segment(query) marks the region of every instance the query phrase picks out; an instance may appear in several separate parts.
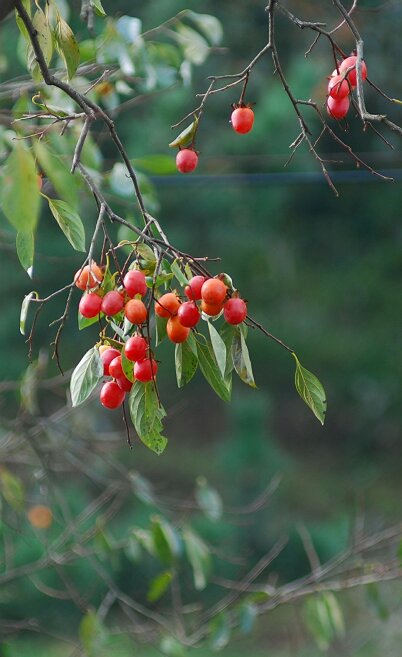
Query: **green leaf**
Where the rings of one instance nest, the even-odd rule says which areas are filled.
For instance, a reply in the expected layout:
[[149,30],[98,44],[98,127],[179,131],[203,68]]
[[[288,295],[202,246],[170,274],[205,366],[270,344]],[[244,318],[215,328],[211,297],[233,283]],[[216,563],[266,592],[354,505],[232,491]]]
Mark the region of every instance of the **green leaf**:
[[95,611],[91,610],[82,618],[79,628],[79,636],[88,657],[94,657],[97,655],[107,639],[107,631],[103,624],[97,615]]
[[304,609],[306,624],[321,650],[327,650],[332,642],[337,637],[342,637],[345,631],[343,615],[340,605],[332,592],[327,592],[307,598]]
[[159,455],[163,452],[167,444],[167,440],[161,433],[163,429],[162,420],[166,415],[164,408],[159,402],[154,382],[142,383],[136,380],[130,394],[129,401],[130,414],[132,421],[139,437],[144,444]]
[[80,331],[85,329],[94,324],[98,322],[100,318],[104,317],[104,316],[103,312],[96,316],[91,318],[84,318],[78,310],[78,327]]
[[172,580],[172,571],[166,570],[161,573],[154,578],[151,582],[150,586],[147,593],[147,600],[150,602],[155,602],[162,597],[169,587]]
[[[49,64],[51,60],[53,52],[53,40],[51,27],[47,15],[39,7],[34,14],[32,20],[33,27],[35,28],[39,45],[46,63]],[[28,68],[34,81],[38,82],[42,80],[42,76],[36,55],[30,42],[27,49],[27,62]]]
[[178,387],[180,388],[187,384],[193,378],[198,366],[198,361],[197,350],[194,336],[190,333],[187,339],[184,343],[180,343],[176,344],[175,353],[175,363],[177,383]]
[[25,502],[25,492],[23,484],[20,478],[13,474],[5,467],[0,467],[0,489],[3,497],[14,510],[19,513],[24,510]]
[[102,5],[101,0],[90,0],[90,5],[94,10],[97,15],[101,17],[105,17],[106,13]]
[[134,382],[134,363],[127,358],[123,349],[121,353],[122,361],[122,366],[123,372],[126,377],[129,381]]
[[207,14],[200,14],[193,11],[188,11],[187,15],[196,25],[204,34],[209,40],[212,45],[217,46],[222,40],[223,35],[223,31],[222,26],[220,22],[215,16]]
[[201,65],[207,57],[209,52],[209,45],[205,39],[196,31],[186,25],[179,23],[176,28],[176,37],[183,50],[185,58],[195,65]]
[[43,141],[34,140],[33,145],[34,151],[41,167],[52,184],[57,193],[57,195],[75,209],[78,207],[78,195],[77,190],[78,180],[77,176],[72,175],[59,155],[54,151]]
[[74,370],[71,377],[70,388],[72,404],[73,407],[77,406],[84,402],[95,388],[103,376],[103,364],[98,351],[97,347],[92,347],[83,357]]
[[161,562],[165,564],[170,565],[176,557],[180,554],[181,548],[177,534],[171,525],[164,519],[159,516],[153,516],[151,527],[155,553]]
[[201,344],[197,339],[197,348],[199,364],[201,370],[204,376],[219,397],[229,403],[231,395],[231,386],[227,379],[223,378],[220,371],[214,356],[208,344]]
[[136,251],[139,256],[145,260],[147,264],[153,265],[152,269],[154,269],[157,261],[157,259],[152,249],[148,245],[143,242],[138,242],[135,246]]
[[241,380],[252,388],[256,388],[250,359],[248,349],[240,326],[235,327],[235,332],[232,347],[232,356],[234,367]]
[[185,287],[188,283],[188,280],[184,273],[183,273],[181,268],[179,264],[179,260],[175,259],[171,264],[171,270],[177,280],[181,286]]
[[212,564],[210,552],[208,547],[200,537],[194,532],[190,528],[186,527],[183,531],[182,535],[185,547],[186,554],[192,568],[193,572],[194,583],[196,590],[202,590],[206,587]]
[[209,635],[211,648],[215,651],[221,650],[228,644],[230,637],[230,625],[229,618],[227,614],[222,612],[212,620],[209,626]]
[[57,21],[54,34],[55,34],[56,46],[58,51],[64,62],[67,72],[69,80],[74,77],[80,61],[80,53],[78,44],[73,32],[67,22],[59,14],[57,17]]
[[211,322],[212,321],[208,321],[208,327],[210,335],[212,347],[215,357],[218,366],[223,378],[225,377],[227,356],[226,351],[226,347],[225,343],[220,335]]
[[154,155],[150,155],[133,160],[134,167],[135,166],[149,174],[158,175],[166,175],[175,173],[177,172],[175,161],[172,157],[165,155],[160,155],[156,154]]
[[310,408],[322,425],[324,424],[327,407],[326,395],[323,386],[315,375],[303,367],[293,351],[292,354],[296,361],[295,386],[297,391],[301,397]]
[[20,333],[25,336],[25,328],[27,316],[30,304],[33,298],[38,298],[38,292],[33,291],[24,297],[21,307],[20,314],[20,324],[19,322],[20,329]]
[[250,602],[245,602],[240,605],[238,610],[239,616],[239,627],[240,631],[244,634],[249,634],[253,630],[258,614],[258,609],[257,605]]
[[162,318],[157,315],[155,315],[156,335],[156,339],[155,343],[157,347],[164,339],[167,335],[167,320],[166,318]]
[[26,233],[34,230],[38,220],[40,205],[40,194],[37,180],[38,176],[33,155],[23,141],[15,141],[14,147],[12,152],[7,159],[4,171],[2,195],[2,205],[4,213],[7,218],[17,231]]
[[170,143],[169,142],[169,147],[174,148],[180,147],[181,148],[188,146],[192,143],[197,130],[199,121],[197,117],[195,117],[193,122],[186,128]]
[[81,219],[77,212],[64,201],[47,198],[49,207],[54,217],[68,240],[75,250],[83,252],[85,251],[85,230]]
[[24,232],[18,231],[16,238],[16,248],[18,257],[23,268],[32,279],[32,271],[34,256],[34,234],[32,231]]
[[225,322],[222,327],[220,331],[220,335],[225,344],[226,348],[226,361],[225,376],[228,377],[234,369],[234,365],[232,355],[232,346],[236,332],[236,327],[232,325]]
[[223,506],[221,498],[217,491],[213,487],[212,488],[204,477],[198,477],[196,481],[197,485],[195,493],[196,500],[200,508],[210,520],[215,521],[219,520],[222,516]]

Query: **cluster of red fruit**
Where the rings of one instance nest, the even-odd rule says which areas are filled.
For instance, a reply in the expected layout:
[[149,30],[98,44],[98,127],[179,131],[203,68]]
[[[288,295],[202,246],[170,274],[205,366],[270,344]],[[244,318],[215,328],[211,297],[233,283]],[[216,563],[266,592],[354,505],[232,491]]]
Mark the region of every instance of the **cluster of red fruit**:
[[[356,68],[357,56],[353,55],[344,59],[331,74],[328,85],[327,111],[329,115],[338,120],[343,119],[346,115],[350,106],[350,93],[357,85],[357,73]],[[367,77],[367,67],[363,60],[361,66],[361,73],[363,82]]]
[[[104,375],[113,378],[103,384],[100,395],[102,406],[112,409],[122,406],[126,393],[131,390],[134,380],[145,383],[154,380],[158,369],[158,363],[153,357],[148,340],[143,335],[143,326],[148,320],[148,309],[142,299],[148,292],[145,275],[142,271],[135,269],[130,270],[124,275],[122,287],[105,292],[102,288],[103,270],[94,261],[77,272],[74,279],[76,286],[84,292],[79,304],[79,311],[83,317],[89,319],[99,316],[101,312],[108,317],[119,316],[120,321],[124,316],[134,327],[135,334],[128,338],[125,344],[112,340],[115,346],[105,343],[98,348],[103,363]],[[221,278],[209,278],[202,276],[193,276],[184,289],[186,300],[182,301],[176,292],[168,292],[155,299],[155,314],[160,318],[166,319],[166,335],[175,344],[186,342],[191,330],[199,323],[203,312],[207,317],[216,317],[223,311],[224,318],[229,324],[238,325],[247,318],[247,304],[235,294],[229,298],[228,288]],[[125,375],[123,359],[134,364],[131,373],[132,381]]]
[[[254,113],[252,108],[243,104],[234,107],[230,120],[234,131],[240,134],[245,134],[251,131],[254,121]],[[176,166],[179,172],[184,173],[189,173],[195,170],[198,164],[198,153],[191,147],[186,148],[181,148],[177,154],[176,159]]]

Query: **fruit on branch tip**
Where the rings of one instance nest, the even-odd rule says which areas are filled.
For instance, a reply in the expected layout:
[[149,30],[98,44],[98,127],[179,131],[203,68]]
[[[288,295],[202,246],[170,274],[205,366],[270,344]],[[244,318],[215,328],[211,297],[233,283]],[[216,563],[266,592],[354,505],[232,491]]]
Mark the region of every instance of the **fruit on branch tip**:
[[155,302],[155,313],[160,317],[164,318],[168,318],[176,314],[180,305],[180,301],[175,293],[166,293],[159,298]]
[[238,107],[234,109],[231,115],[231,123],[234,131],[240,134],[245,134],[251,131],[254,121],[254,111],[249,107]]
[[86,318],[92,318],[96,316],[101,312],[102,302],[102,298],[98,294],[89,292],[83,295],[79,303],[79,311],[82,316]]
[[158,365],[156,361],[152,358],[148,358],[141,361],[136,362],[134,366],[134,375],[135,379],[141,382],[145,383],[151,381],[156,376],[158,369]]
[[227,288],[225,284],[218,278],[212,278],[206,280],[202,286],[201,291],[201,297],[204,302],[209,305],[215,306],[223,303],[227,293]]
[[237,298],[231,298],[225,303],[223,307],[224,317],[225,321],[230,324],[235,325],[239,324],[245,320],[247,315],[247,306],[243,299]]
[[35,505],[27,512],[27,516],[30,523],[34,528],[39,529],[48,529],[51,525],[53,521],[53,515],[51,510],[48,506],[42,505]]
[[176,315],[169,318],[167,322],[166,329],[167,335],[170,340],[175,343],[182,343],[186,341],[190,332],[190,328],[183,326],[180,322],[178,315]]
[[133,324],[142,324],[146,321],[147,317],[147,311],[146,307],[142,301],[138,299],[131,299],[126,303],[124,311],[126,318]]
[[192,149],[187,148],[179,150],[176,157],[176,166],[179,172],[184,173],[189,173],[193,171],[197,167],[198,163],[198,156],[197,152]]
[[[345,73],[348,69],[352,69],[346,75],[352,87],[356,87],[357,83],[357,72],[356,68],[357,56],[354,55],[347,58],[342,61],[339,68],[341,73]],[[367,77],[367,67],[363,59],[361,63],[361,68],[362,80],[365,81]]]
[[193,328],[199,322],[200,318],[200,313],[196,304],[194,301],[189,301],[181,304],[177,312],[177,316],[182,326],[189,328]]
[[120,356],[120,351],[115,348],[107,346],[106,350],[101,348],[106,345],[102,345],[99,349],[101,359],[103,363],[105,377],[110,375],[109,370],[110,363],[116,358]]
[[99,266],[94,262],[92,262],[91,265],[87,265],[83,268],[77,271],[74,277],[75,284],[79,289],[84,290],[93,288],[99,286],[103,279],[103,273]]
[[124,376],[122,377],[116,378],[116,382],[119,387],[120,388],[125,392],[130,392],[133,385],[133,382],[132,382]]
[[210,316],[216,316],[220,314],[223,308],[223,303],[214,305],[215,304],[207,304],[203,299],[201,302],[201,310],[206,314]]
[[130,270],[124,277],[123,284],[128,296],[132,298],[139,293],[142,297],[146,294],[147,290],[146,278],[143,272],[139,270]]
[[338,120],[343,119],[346,115],[349,109],[350,105],[350,101],[348,96],[339,99],[329,96],[327,99],[327,111],[329,115]]
[[125,376],[123,371],[121,354],[120,354],[112,360],[109,365],[109,375],[116,379],[121,378]]
[[115,409],[122,405],[126,394],[119,386],[115,381],[110,381],[103,384],[100,394],[100,401],[102,405],[106,408],[111,409]]
[[191,300],[201,300],[201,290],[202,286],[207,279],[207,278],[203,276],[198,275],[193,277],[185,287],[184,291],[186,296]]
[[137,335],[129,338],[124,346],[124,353],[128,360],[133,361],[138,361],[142,360],[146,357],[146,353],[148,348],[148,342],[141,336]]
[[342,75],[336,75],[331,77],[328,84],[328,91],[329,95],[333,98],[340,99],[345,97],[349,95],[350,91],[350,87],[348,81],[344,79]]
[[106,293],[102,300],[102,304],[101,309],[104,314],[108,316],[113,316],[119,313],[123,309],[124,305],[124,301],[121,294],[117,290],[113,290]]

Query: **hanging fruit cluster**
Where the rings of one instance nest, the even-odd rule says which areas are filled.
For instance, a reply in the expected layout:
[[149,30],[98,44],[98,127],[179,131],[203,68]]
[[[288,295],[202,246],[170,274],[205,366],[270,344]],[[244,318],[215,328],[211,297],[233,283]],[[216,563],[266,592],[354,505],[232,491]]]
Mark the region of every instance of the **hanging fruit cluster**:
[[[130,414],[138,435],[152,449],[160,454],[167,441],[161,434],[164,411],[159,399],[156,381],[159,364],[154,350],[165,337],[176,345],[175,356],[177,382],[180,388],[192,379],[198,366],[217,394],[226,401],[230,400],[232,371],[235,370],[244,382],[255,387],[246,341],[247,304],[233,287],[231,279],[225,273],[214,277],[194,273],[189,263],[178,260],[171,262],[164,259],[159,264],[152,250],[145,243],[131,243],[134,259],[128,272],[111,272],[109,260],[103,268],[92,261],[75,274],[75,284],[83,293],[78,308],[78,320],[80,329],[99,324],[99,339],[96,345],[86,353],[73,372],[71,383],[71,393],[73,405],[81,404],[101,382],[100,401],[105,408],[112,409],[120,407],[128,396]],[[222,326],[217,331],[212,322],[223,316]],[[200,326],[207,326],[207,334],[202,333]]]
[[[338,120],[343,119],[348,112],[350,105],[350,95],[357,85],[357,69],[356,71],[357,56],[353,55],[346,58],[341,62],[337,64],[337,68],[332,73],[328,83],[327,111],[330,116]],[[361,61],[361,72],[363,83],[367,77],[367,68],[365,62]]]

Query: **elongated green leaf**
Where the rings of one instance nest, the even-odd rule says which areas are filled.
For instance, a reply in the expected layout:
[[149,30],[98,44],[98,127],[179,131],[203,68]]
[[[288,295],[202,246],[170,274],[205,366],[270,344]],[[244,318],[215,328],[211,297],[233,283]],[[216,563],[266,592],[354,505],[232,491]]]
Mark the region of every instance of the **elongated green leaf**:
[[65,201],[47,198],[51,212],[68,240],[75,250],[80,251],[85,251],[85,230],[81,219],[76,211],[68,205]]
[[90,5],[94,10],[97,15],[101,17],[105,17],[106,13],[102,5],[101,0],[90,0]]
[[188,527],[183,530],[182,535],[185,547],[186,554],[192,568],[193,572],[194,583],[196,590],[202,590],[206,587],[208,578],[210,574],[212,563],[209,549],[202,539]]
[[199,65],[203,63],[207,57],[209,52],[209,44],[198,32],[184,24],[180,23],[176,26],[177,42],[182,46],[185,58],[195,65]]
[[24,232],[18,231],[16,238],[16,248],[18,257],[22,266],[29,276],[32,278],[32,271],[34,256],[34,234],[32,231]]
[[160,175],[176,173],[177,169],[174,160],[171,156],[154,154],[133,160],[134,167],[135,166],[149,174]]
[[327,407],[327,404],[325,391],[322,385],[316,376],[302,366],[295,353],[293,352],[292,354],[296,362],[295,383],[296,389],[301,397],[310,408],[322,425],[324,424]]
[[157,347],[163,340],[164,340],[167,335],[167,329],[166,331],[167,323],[167,319],[159,317],[158,315],[155,315],[156,335],[156,341],[155,343]]
[[212,321],[208,321],[208,327],[210,335],[212,347],[215,357],[218,366],[223,378],[225,377],[227,355],[226,352],[226,347],[225,343],[220,335],[211,322]]
[[78,326],[79,330],[83,330],[94,324],[98,322],[100,318],[104,317],[104,316],[103,312],[96,316],[91,318],[84,318],[78,310],[77,321],[78,319]]
[[205,477],[198,477],[196,481],[197,485],[195,493],[196,500],[201,510],[204,512],[207,517],[213,521],[217,521],[222,517],[223,507],[222,501],[220,496],[214,488],[210,486]]
[[198,126],[198,119],[199,118],[195,117],[193,122],[178,135],[176,139],[169,143],[169,147],[174,148],[178,147],[183,148],[190,145],[192,142],[196,133]]
[[94,611],[90,610],[82,619],[79,628],[79,635],[87,656],[90,657],[94,657],[99,654],[99,650],[104,646],[108,635],[105,627],[100,619]]
[[20,329],[20,333],[25,336],[25,328],[27,316],[30,304],[33,298],[38,298],[38,292],[33,291],[24,297],[21,307],[20,314],[20,324],[19,322]]
[[332,592],[326,592],[307,598],[304,608],[306,624],[316,641],[321,650],[327,650],[331,643],[336,637],[340,638],[345,634],[345,628],[342,610],[337,600]]
[[207,14],[202,14],[191,11],[187,11],[187,16],[193,20],[199,30],[201,30],[208,39],[212,45],[217,46],[222,40],[223,35],[223,31],[222,26],[220,22],[215,16]]
[[163,427],[162,420],[166,415],[164,408],[159,402],[155,387],[153,382],[143,383],[136,381],[131,391],[129,401],[130,415],[135,428],[140,439],[148,448],[159,454],[163,452],[167,444],[167,439],[162,434]]
[[236,328],[232,345],[232,356],[234,367],[241,380],[252,388],[256,388],[251,363],[247,346],[240,326],[237,326]]
[[153,251],[148,245],[143,242],[140,242],[135,245],[136,252],[148,263],[156,264],[157,259],[154,252]]
[[227,377],[234,370],[234,365],[232,355],[232,346],[236,331],[236,327],[232,325],[225,322],[222,327],[220,331],[220,335],[225,344],[226,348],[226,361],[225,376]]
[[209,626],[209,640],[211,647],[214,651],[218,651],[223,649],[228,643],[230,639],[230,635],[231,631],[229,619],[228,614],[221,612],[212,620]]
[[204,376],[219,397],[229,403],[231,395],[231,387],[227,379],[223,378],[220,371],[214,356],[208,344],[201,344],[201,342],[197,340],[197,348],[199,364],[201,370]]
[[41,167],[52,184],[59,197],[75,209],[78,207],[78,177],[73,175],[65,165],[61,157],[43,141],[34,140],[33,143],[34,151]]
[[177,280],[181,286],[185,286],[189,283],[179,264],[179,262],[176,258],[171,264],[171,270]]
[[80,53],[78,44],[73,32],[67,22],[58,14],[54,35],[55,33],[56,46],[58,51],[64,62],[67,72],[69,80],[74,77],[80,61]]
[[194,337],[191,333],[185,342],[183,343],[176,344],[175,353],[175,361],[177,384],[179,388],[183,387],[185,385],[193,378],[198,366],[198,359],[196,346]]
[[2,194],[2,205],[4,213],[7,218],[17,231],[27,233],[34,230],[38,220],[40,204],[40,195],[38,183],[38,175],[36,170],[34,157],[23,141],[16,141],[12,152],[7,159],[4,172]]
[[127,358],[123,349],[121,353],[122,361],[122,367],[124,374],[129,381],[134,382],[134,363]]
[[0,467],[0,490],[3,497],[14,510],[18,512],[23,511],[25,503],[25,490],[21,479],[12,473],[5,467]]
[[[37,38],[46,63],[49,64],[51,60],[53,52],[53,40],[51,27],[47,16],[42,9],[38,8],[33,15],[32,22],[37,34]],[[29,42],[27,50],[27,60],[28,68],[34,81],[38,82],[42,79],[42,75],[40,69],[35,53],[31,44]]]
[[74,370],[71,377],[70,388],[72,404],[73,407],[77,406],[85,401],[89,396],[103,376],[103,365],[97,347],[92,347],[83,357]]
[[161,562],[168,565],[172,563],[175,558],[180,554],[181,548],[180,542],[176,532],[170,524],[164,519],[159,516],[154,516],[152,519],[152,523],[151,527],[155,553]]
[[161,598],[168,589],[172,580],[172,572],[168,570],[165,570],[154,578],[151,582],[150,586],[147,593],[147,600],[150,602],[155,602]]

